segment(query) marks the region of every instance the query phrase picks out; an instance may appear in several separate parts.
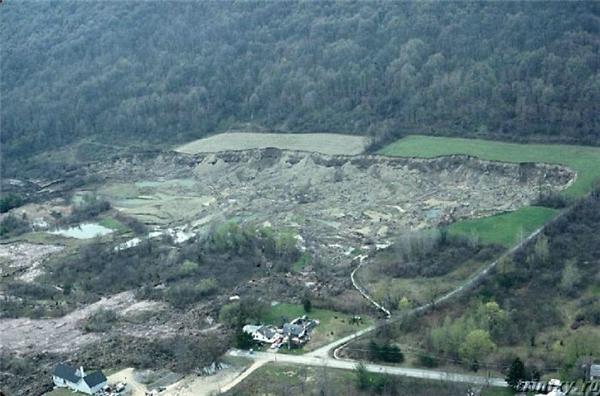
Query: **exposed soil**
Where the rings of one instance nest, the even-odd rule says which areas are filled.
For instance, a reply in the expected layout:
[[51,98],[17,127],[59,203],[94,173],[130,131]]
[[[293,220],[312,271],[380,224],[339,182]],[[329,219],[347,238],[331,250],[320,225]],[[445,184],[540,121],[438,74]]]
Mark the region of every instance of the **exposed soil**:
[[434,226],[440,223],[510,211],[530,204],[542,192],[563,190],[575,178],[574,172],[562,166],[541,164],[518,164],[483,161],[469,156],[455,156],[430,159],[398,158],[375,156],[335,156],[295,151],[285,151],[271,148],[190,155],[167,153],[149,160],[138,157],[118,160],[94,170],[105,177],[106,185],[101,191],[119,209],[148,223],[163,226],[181,226],[188,232],[203,232],[211,222],[229,220],[267,222],[277,229],[293,229],[303,238],[304,244],[310,251],[318,251],[333,263],[349,255],[353,248],[388,244],[390,237],[404,231]]
[[[21,318],[0,320],[0,334],[2,334],[2,342],[0,346],[0,352],[11,352],[25,353],[33,351],[40,352],[71,352],[86,344],[99,339],[102,335],[98,333],[84,333],[81,327],[81,322],[94,312],[102,308],[113,310],[118,313],[129,316],[136,312],[147,311],[157,311],[164,308],[164,304],[156,302],[136,302],[132,292],[123,292],[101,300],[56,319],[35,319]],[[123,331],[129,335],[155,337],[173,335],[177,330],[164,324],[163,326],[130,326]]]
[[32,282],[38,275],[42,273],[40,266],[44,259],[50,255],[64,249],[64,246],[52,245],[48,245],[25,243],[15,243],[11,244],[4,244],[0,245],[0,275],[18,274],[17,279],[27,282]]

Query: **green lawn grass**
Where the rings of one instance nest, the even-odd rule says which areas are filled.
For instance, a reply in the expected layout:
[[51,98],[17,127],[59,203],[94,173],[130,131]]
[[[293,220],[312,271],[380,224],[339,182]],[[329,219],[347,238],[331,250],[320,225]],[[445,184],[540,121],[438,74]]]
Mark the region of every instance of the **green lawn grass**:
[[478,157],[482,159],[509,162],[541,162],[565,165],[577,172],[577,180],[564,192],[569,197],[581,197],[592,190],[594,182],[600,179],[600,148],[595,147],[555,144],[520,144],[474,139],[453,138],[412,135],[401,139],[381,149],[380,154],[392,156],[421,157],[427,158],[455,154],[464,154]]
[[522,208],[515,211],[482,218],[459,221],[449,226],[449,233],[452,235],[459,235],[468,236],[477,235],[480,241],[486,243],[493,243],[503,245],[508,247],[514,245],[518,240],[519,236],[525,237],[543,225],[557,213],[557,210],[549,208],[532,206]]
[[[263,323],[277,326],[282,324],[282,317],[289,321],[301,316],[306,315],[311,319],[317,319],[321,323],[311,332],[311,339],[302,350],[309,351],[360,329],[368,326],[372,323],[371,319],[362,315],[363,319],[363,323],[359,325],[349,323],[351,315],[325,309],[313,308],[310,313],[305,313],[302,304],[297,304],[281,303],[272,307],[262,319]],[[302,353],[297,351],[294,353]]]
[[109,228],[117,232],[118,233],[125,233],[129,231],[129,228],[117,220],[111,217],[106,217],[99,220],[98,224],[107,228]]
[[515,392],[511,390],[513,389],[508,388],[491,387],[487,388],[484,388],[481,393],[481,396],[511,396],[515,394]]
[[[372,385],[365,389],[358,388],[356,371],[313,366],[267,363],[251,374],[226,395],[284,394],[350,394],[360,396],[374,395],[384,393],[374,384],[394,381],[389,386],[395,388],[397,394],[418,396],[433,395],[466,394],[467,384],[463,384],[427,379],[421,379],[398,376],[387,376],[377,373],[367,374]],[[484,388],[482,394],[489,396],[512,395],[513,393],[500,388]]]

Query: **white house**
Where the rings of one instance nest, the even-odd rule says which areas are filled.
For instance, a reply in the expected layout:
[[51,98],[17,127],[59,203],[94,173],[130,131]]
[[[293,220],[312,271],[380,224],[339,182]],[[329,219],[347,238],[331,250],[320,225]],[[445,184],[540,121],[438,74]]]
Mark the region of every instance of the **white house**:
[[79,370],[61,362],[55,368],[52,375],[55,386],[60,387],[66,387],[75,391],[76,391],[91,395],[102,389],[102,387],[106,385],[107,379],[101,371],[96,371],[86,375],[82,366]]
[[251,335],[255,341],[263,343],[267,343],[271,344],[276,342],[283,337],[274,329],[270,326],[261,326],[247,325],[243,327],[243,331]]

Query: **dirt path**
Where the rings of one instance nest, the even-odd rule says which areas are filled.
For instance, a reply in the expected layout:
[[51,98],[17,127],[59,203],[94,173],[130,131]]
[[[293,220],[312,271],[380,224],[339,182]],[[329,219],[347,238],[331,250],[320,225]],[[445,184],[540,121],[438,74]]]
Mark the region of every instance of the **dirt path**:
[[[226,384],[220,388],[220,392],[224,393],[232,389],[260,367],[269,362],[275,360],[275,354],[269,353],[262,353],[259,355],[251,354],[253,355],[247,354],[254,359],[255,359],[254,363],[238,376],[230,382]],[[235,356],[241,356],[239,355],[232,355]]]
[[120,382],[127,384],[127,388],[130,396],[144,396],[148,390],[146,386],[140,383],[135,380],[134,372],[134,368],[127,368],[122,370],[107,377],[109,384],[115,384]]
[[219,371],[216,374],[208,376],[189,376],[167,387],[167,390],[163,394],[166,396],[207,396],[220,393],[222,389],[232,383],[243,374],[245,368],[237,367],[230,367]]

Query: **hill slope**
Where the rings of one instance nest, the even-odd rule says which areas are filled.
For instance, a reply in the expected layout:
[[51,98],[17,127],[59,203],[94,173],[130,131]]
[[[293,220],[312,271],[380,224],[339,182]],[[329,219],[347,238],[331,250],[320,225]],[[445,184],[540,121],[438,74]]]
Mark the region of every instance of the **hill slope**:
[[16,159],[90,137],[110,143],[137,144],[180,143],[247,122],[273,130],[350,132],[383,136],[411,131],[439,134],[491,136],[510,139],[556,140],[599,144],[600,119],[599,3],[376,3],[354,2],[333,3],[221,2],[28,2],[6,1],[0,13],[2,106],[1,111],[3,153],[16,169]]

